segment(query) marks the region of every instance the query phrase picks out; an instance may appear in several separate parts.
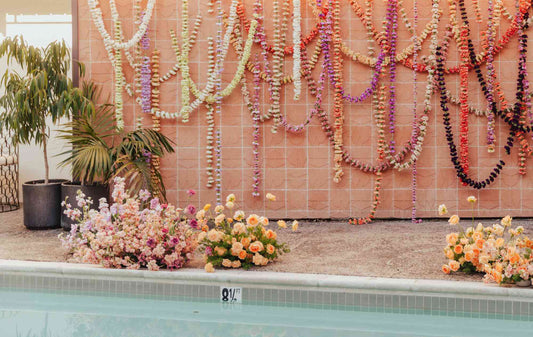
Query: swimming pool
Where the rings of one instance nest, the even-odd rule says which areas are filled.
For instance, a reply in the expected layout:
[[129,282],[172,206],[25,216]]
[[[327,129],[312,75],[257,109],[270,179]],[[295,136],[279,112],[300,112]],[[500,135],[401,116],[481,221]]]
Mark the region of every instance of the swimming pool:
[[161,336],[288,336],[300,336],[305,337],[318,336],[443,336],[519,336],[533,328],[533,322],[444,316],[421,312],[411,314],[378,312],[383,310],[374,307],[375,312],[351,311],[257,305],[175,301],[127,297],[109,297],[77,294],[57,294],[31,291],[27,292],[1,290],[0,295],[0,326],[1,336],[47,337],[72,336],[86,337],[101,336],[111,337],[126,336],[152,337]]
[[[196,270],[184,270],[176,272],[120,271],[68,264],[24,263],[0,261],[0,337],[27,337],[100,336],[104,337],[215,336],[278,337],[349,336],[521,336],[533,329],[533,305],[531,289],[507,289],[474,284],[453,282],[342,277],[337,276],[250,272],[219,272],[209,274]],[[242,288],[242,304],[221,303],[221,285]]]

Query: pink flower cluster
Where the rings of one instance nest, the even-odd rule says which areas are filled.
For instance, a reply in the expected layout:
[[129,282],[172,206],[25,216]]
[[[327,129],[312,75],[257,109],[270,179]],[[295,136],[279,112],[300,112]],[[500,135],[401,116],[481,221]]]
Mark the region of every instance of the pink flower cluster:
[[114,182],[114,189],[112,193],[113,204],[109,206],[105,198],[99,200],[99,210],[89,209],[88,205],[93,202],[78,191],[77,199],[78,205],[84,205],[82,213],[73,212],[67,203],[65,213],[79,223],[72,226],[71,232],[67,235],[60,235],[63,245],[69,249],[77,261],[85,263],[101,264],[105,267],[136,269],[145,267],[151,270],[158,270],[162,268],[174,269],[181,268],[191,257],[198,245],[197,240],[198,231],[191,227],[190,220],[184,215],[180,215],[180,210],[171,205],[161,204],[157,198],[150,199],[150,192],[142,191],[138,196],[132,197],[128,195],[123,178],[116,178]]

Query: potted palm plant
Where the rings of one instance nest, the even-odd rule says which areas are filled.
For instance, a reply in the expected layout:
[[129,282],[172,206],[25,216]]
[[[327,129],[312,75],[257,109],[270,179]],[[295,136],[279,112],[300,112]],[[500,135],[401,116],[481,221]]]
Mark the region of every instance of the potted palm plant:
[[[125,177],[130,191],[132,195],[137,193],[142,189],[146,189],[162,200],[166,200],[164,184],[160,172],[152,160],[152,156],[160,157],[169,152],[173,152],[172,141],[159,132],[146,128],[140,128],[127,132],[117,129],[113,105],[108,103],[98,104],[100,93],[99,89],[93,82],[85,82],[82,88],[83,94],[92,104],[94,108],[84,108],[69,122],[64,124],[59,137],[69,143],[71,147],[59,155],[67,155],[60,165],[70,165],[74,182],[62,183],[62,200],[70,200],[73,207],[78,189],[93,199],[93,207],[97,207],[99,198],[108,197],[108,184],[117,175]],[[63,214],[60,225],[66,230],[70,230],[73,221]]]
[[41,147],[43,155],[45,175],[43,180],[28,181],[23,184],[23,204],[24,224],[27,228],[36,229],[55,228],[60,226],[60,185],[62,180],[50,179],[49,174],[48,151],[47,147],[50,135],[50,129],[47,123],[50,119],[55,125],[62,117],[69,117],[72,109],[72,97],[78,93],[67,73],[70,67],[70,50],[64,41],[58,42],[53,42],[44,48],[36,47],[29,45],[20,37],[8,38],[0,42],[0,57],[5,57],[9,65],[13,60],[23,69],[20,73],[7,69],[0,82],[5,87],[5,93],[0,99],[0,124],[6,129],[11,129],[13,133],[12,140],[14,144],[35,144]]

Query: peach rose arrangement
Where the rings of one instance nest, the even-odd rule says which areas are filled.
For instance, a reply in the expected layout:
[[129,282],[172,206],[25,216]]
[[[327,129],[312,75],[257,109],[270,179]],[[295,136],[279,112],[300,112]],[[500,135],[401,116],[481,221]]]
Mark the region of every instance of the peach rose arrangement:
[[64,203],[67,208],[65,212],[71,219],[77,220],[77,224],[73,225],[68,235],[60,235],[63,245],[70,250],[75,260],[85,263],[101,264],[105,267],[112,268],[126,268],[130,269],[147,268],[152,270],[181,268],[191,257],[198,245],[197,238],[200,231],[196,229],[199,225],[194,217],[196,210],[190,204],[184,211],[173,206],[160,203],[158,198],[152,198],[149,192],[141,189],[138,196],[131,197],[125,189],[125,183],[123,178],[115,178],[112,196],[113,203],[110,207],[105,198],[100,199],[98,210],[88,208],[94,202],[79,191],[76,199],[79,209],[73,209],[66,199]]
[[[215,267],[240,268],[248,269],[253,266],[263,266],[273,261],[282,254],[290,251],[286,244],[278,242],[276,231],[267,228],[269,224],[269,218],[253,214],[246,216],[244,212],[239,210],[232,212],[236,205],[234,195],[230,194],[226,200],[226,207],[220,205],[214,208],[214,214],[211,213],[211,206],[207,205],[196,214],[196,218],[202,225],[202,231],[197,239],[204,250],[206,264],[204,269],[208,272],[213,272]],[[282,219],[278,223],[279,228],[287,228],[286,223]],[[294,221],[292,226],[293,232],[297,230],[298,223]],[[234,213],[232,217],[226,217],[224,210]],[[274,195],[268,194],[267,200],[274,200]],[[207,226],[207,222],[213,224],[211,229]]]
[[[446,236],[447,245],[444,249],[444,253],[449,262],[442,266],[442,271],[447,274],[457,271],[462,271],[466,273],[480,272],[485,274],[484,282],[495,282],[499,284],[507,284],[530,280],[533,276],[533,241],[524,235],[524,229],[521,225],[513,229],[511,216],[507,216],[501,219],[500,223],[485,227],[482,223],[463,229],[458,215],[452,215],[448,222],[458,228],[458,232],[452,232]],[[472,205],[478,200],[469,196],[468,200]]]

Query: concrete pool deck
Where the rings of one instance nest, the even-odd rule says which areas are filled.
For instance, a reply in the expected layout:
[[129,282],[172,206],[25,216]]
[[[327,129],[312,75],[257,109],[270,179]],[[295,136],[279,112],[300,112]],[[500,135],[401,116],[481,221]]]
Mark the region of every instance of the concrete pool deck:
[[[301,221],[297,232],[293,232],[288,229],[277,229],[279,241],[289,243],[291,252],[283,256],[276,262],[254,270],[282,272],[409,279],[423,279],[465,281],[473,281],[481,287],[481,275],[467,275],[460,273],[446,275],[441,272],[441,265],[447,261],[442,252],[445,242],[445,235],[454,229],[446,221],[427,220],[419,224],[413,224],[409,221],[379,221],[361,226],[353,226],[343,222],[333,222]],[[38,231],[27,230],[22,223],[22,210],[0,214],[0,259],[13,260],[69,262],[68,253],[63,249],[57,236],[62,233],[61,229]],[[527,234],[533,234],[533,221],[517,219],[513,223],[523,225]],[[198,255],[185,267],[192,268],[203,268],[202,256]],[[488,220],[481,220],[485,224],[494,223]]]

